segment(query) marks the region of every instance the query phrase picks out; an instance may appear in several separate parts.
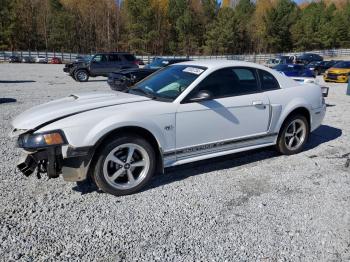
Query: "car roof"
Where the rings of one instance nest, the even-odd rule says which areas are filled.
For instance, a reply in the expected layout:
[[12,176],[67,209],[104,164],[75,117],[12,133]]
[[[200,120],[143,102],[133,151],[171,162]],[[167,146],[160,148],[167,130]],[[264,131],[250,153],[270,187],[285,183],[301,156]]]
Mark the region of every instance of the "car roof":
[[127,55],[133,55],[131,53],[125,52],[100,52],[102,53],[97,53],[94,55],[105,55],[112,54]]
[[190,61],[178,63],[175,65],[187,65],[205,67],[209,69],[218,69],[224,67],[252,67],[261,69],[266,70],[268,70],[268,68],[262,65],[261,65],[254,63],[236,60],[198,60],[194,61]]

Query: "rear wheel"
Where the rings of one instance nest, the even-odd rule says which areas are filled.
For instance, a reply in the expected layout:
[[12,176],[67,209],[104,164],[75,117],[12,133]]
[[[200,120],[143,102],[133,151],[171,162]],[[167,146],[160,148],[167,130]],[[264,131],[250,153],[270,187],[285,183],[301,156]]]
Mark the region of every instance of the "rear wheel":
[[87,82],[89,78],[89,75],[87,71],[85,70],[77,70],[74,75],[75,80],[76,80],[80,82]]
[[310,130],[309,124],[306,118],[302,115],[296,115],[287,119],[281,128],[277,143],[277,148],[280,153],[287,155],[297,154],[303,150],[308,139]]
[[145,186],[154,173],[155,171],[155,163],[156,159],[154,150],[150,144],[144,139],[139,137],[126,136],[107,141],[100,152],[94,169],[94,179],[98,187],[102,189],[105,192],[118,196],[135,193]]

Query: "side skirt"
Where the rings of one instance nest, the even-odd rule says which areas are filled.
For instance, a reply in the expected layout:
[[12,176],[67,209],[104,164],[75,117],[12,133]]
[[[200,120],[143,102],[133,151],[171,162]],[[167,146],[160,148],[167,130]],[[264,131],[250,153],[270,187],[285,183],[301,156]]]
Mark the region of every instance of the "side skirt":
[[[276,144],[278,134],[274,133],[275,134],[270,134],[239,139],[224,141],[197,146],[193,147],[185,148],[174,151],[164,153],[164,167],[169,167],[206,159],[240,152],[274,145]],[[174,153],[176,156],[176,160],[174,160]]]

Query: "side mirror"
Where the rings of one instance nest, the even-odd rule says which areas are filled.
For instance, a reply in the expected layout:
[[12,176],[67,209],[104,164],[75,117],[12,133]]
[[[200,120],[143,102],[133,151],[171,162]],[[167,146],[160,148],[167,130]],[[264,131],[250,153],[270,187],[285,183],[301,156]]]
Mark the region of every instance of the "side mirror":
[[212,98],[212,95],[210,91],[206,90],[202,90],[200,91],[191,98],[188,100],[191,102],[199,102],[209,100]]

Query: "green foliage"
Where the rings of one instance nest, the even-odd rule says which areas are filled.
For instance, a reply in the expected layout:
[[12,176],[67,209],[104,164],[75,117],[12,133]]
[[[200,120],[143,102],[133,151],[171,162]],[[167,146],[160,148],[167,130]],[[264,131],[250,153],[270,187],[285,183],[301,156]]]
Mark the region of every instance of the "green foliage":
[[267,51],[274,52],[281,52],[291,50],[292,46],[291,34],[290,30],[296,17],[296,6],[294,2],[290,0],[278,0],[276,6],[269,10],[264,20],[266,28],[266,33],[264,37],[264,40]]
[[312,3],[299,13],[298,20],[294,25],[292,30],[293,36],[293,46],[298,50],[331,48],[340,46],[339,39],[341,39],[344,34],[342,27],[343,27],[343,18],[341,17],[333,4],[328,6],[322,1],[318,3]]
[[6,49],[11,48],[10,43],[13,30],[13,18],[11,17],[12,13],[12,9],[11,0],[0,0],[0,7],[1,5],[0,14],[0,49]]
[[225,7],[220,9],[217,18],[214,22],[209,28],[207,32],[206,50],[211,54],[235,53],[238,48],[239,38],[239,34],[238,21],[232,8]]
[[125,10],[127,13],[128,22],[127,25],[128,38],[128,42],[132,51],[138,51],[142,53],[147,53],[147,50],[149,50],[149,45],[152,39],[155,35],[154,18],[155,15],[151,6],[150,0],[129,0],[125,2]]
[[99,1],[91,0],[0,0],[0,50],[44,50],[90,52],[113,50],[129,51],[140,54],[229,54],[264,52],[281,52],[297,50],[306,50],[350,47],[350,2],[337,2],[337,6],[330,1],[313,1],[300,7],[292,0],[240,0],[236,8],[220,7],[217,0],[103,0]]

